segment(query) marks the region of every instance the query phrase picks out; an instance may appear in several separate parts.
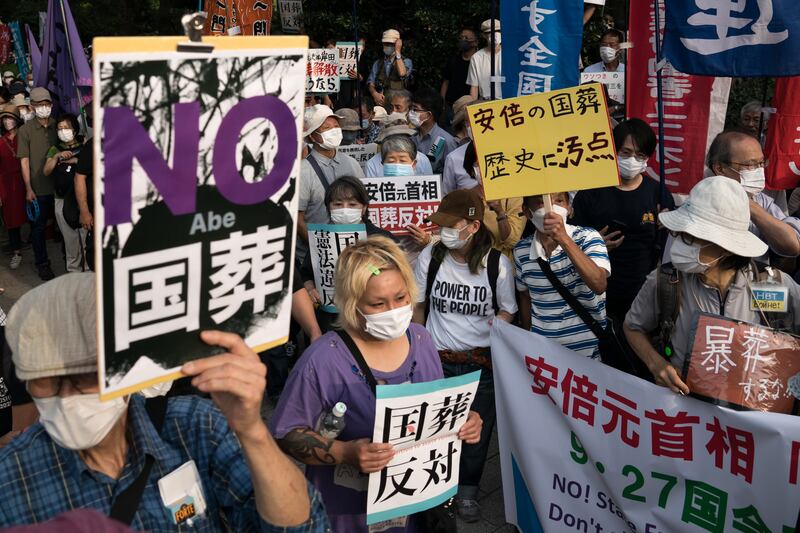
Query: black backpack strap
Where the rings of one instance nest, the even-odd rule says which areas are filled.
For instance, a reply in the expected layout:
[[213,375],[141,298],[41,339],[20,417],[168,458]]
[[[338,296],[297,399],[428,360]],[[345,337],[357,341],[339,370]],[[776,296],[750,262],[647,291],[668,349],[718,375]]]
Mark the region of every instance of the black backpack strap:
[[[125,524],[130,525],[137,511],[155,459],[150,455],[146,455],[142,470],[135,480],[123,491],[117,496],[111,506],[109,517]],[[168,400],[166,396],[159,396],[145,400],[145,408],[156,431],[160,434],[163,426],[167,409]]]
[[372,391],[376,396],[377,381],[365,360],[360,350],[350,335],[343,329],[337,329],[336,332],[340,337],[348,348],[354,358]]
[[[431,253],[431,260],[429,264],[426,280],[425,307],[425,321],[427,324],[427,318],[429,314],[430,310],[431,294],[435,280],[437,274],[441,265],[441,261],[437,260],[433,255],[434,250],[432,248]],[[437,243],[434,247],[439,245]]]
[[326,195],[330,186],[318,162],[310,153],[306,158],[309,163],[315,172],[324,189]]
[[605,332],[598,322],[594,319],[586,309],[568,289],[562,283],[555,274],[547,261],[539,257],[537,261],[544,274],[559,294],[569,305],[584,322],[598,339],[604,338]]
[[501,253],[498,249],[491,248],[488,255],[487,270],[488,277],[492,294],[492,306],[496,316],[499,311],[499,306],[497,298],[497,283],[499,276],[499,269]]
[[674,350],[671,344],[671,335],[674,329],[680,311],[681,303],[680,276],[678,271],[670,262],[658,265],[656,283],[656,297],[658,308],[658,321],[659,327],[658,340],[663,355],[669,358],[673,355]]

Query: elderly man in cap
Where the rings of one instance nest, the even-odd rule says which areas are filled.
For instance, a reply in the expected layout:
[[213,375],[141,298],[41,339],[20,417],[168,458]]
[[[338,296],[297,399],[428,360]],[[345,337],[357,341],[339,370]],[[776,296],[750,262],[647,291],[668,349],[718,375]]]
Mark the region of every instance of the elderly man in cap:
[[[491,91],[491,82],[494,82],[495,93],[493,98],[498,99],[502,98],[501,85],[500,81],[502,60],[501,51],[501,29],[499,20],[494,19],[494,50],[491,49],[492,39],[492,19],[487,19],[481,25],[481,32],[488,45],[477,51],[471,58],[467,78],[467,83],[470,87],[470,94],[474,100],[479,98],[488,100],[492,98]],[[494,60],[494,67],[495,79],[491,81],[491,64]]]
[[383,52],[383,59],[376,60],[371,69],[367,82],[368,89],[373,99],[377,105],[385,105],[385,97],[386,91],[408,88],[414,67],[410,58],[402,57],[402,40],[398,31],[394,29],[389,29],[384,32],[381,39]]
[[306,483],[300,470],[280,451],[260,416],[266,370],[256,354],[235,334],[208,330],[199,334],[204,342],[221,347],[222,354],[184,364],[182,371],[200,391],[210,394],[213,402],[196,396],[148,399],[139,393],[101,402],[98,393],[95,275],[88,273],[72,273],[35,288],[20,298],[9,314],[7,334],[19,378],[24,380],[39,412],[40,420],[0,451],[0,480],[4,501],[0,509],[0,526],[42,522],[73,508],[93,508],[142,530],[167,531],[189,526],[197,531],[326,531],[327,519],[317,492]]
[[57,144],[56,121],[51,117],[52,107],[52,99],[47,89],[40,87],[32,89],[30,99],[36,118],[26,123],[19,129],[18,138],[17,156],[21,161],[22,172],[26,190],[26,201],[34,205],[32,213],[39,213],[32,221],[31,237],[35,258],[35,262],[39,277],[45,281],[53,279],[54,274],[50,266],[45,239],[45,227],[53,211],[54,197],[54,187],[53,180],[44,175],[44,167],[49,149]]
[[328,223],[328,214],[324,202],[325,194],[330,184],[338,178],[344,176],[363,178],[364,174],[358,162],[353,158],[336,150],[342,143],[343,134],[339,120],[346,117],[335,114],[328,106],[318,104],[306,109],[304,117],[304,130],[303,135],[314,144],[309,156],[302,161],[300,174],[299,195],[298,237],[296,251],[296,260],[300,266],[308,250],[308,235],[307,224]]
[[[378,177],[400,175],[405,171],[407,175],[429,175],[433,174],[431,163],[427,156],[414,148],[414,155],[409,156],[409,160],[403,163],[399,161],[390,160],[391,163],[407,164],[403,167],[393,167],[388,171],[383,167],[384,159],[381,153],[376,154],[367,163],[365,171],[367,177]],[[398,113],[392,113],[382,123],[382,129],[376,140],[380,144],[390,137],[401,136],[410,140],[416,132],[409,124],[406,116]]]

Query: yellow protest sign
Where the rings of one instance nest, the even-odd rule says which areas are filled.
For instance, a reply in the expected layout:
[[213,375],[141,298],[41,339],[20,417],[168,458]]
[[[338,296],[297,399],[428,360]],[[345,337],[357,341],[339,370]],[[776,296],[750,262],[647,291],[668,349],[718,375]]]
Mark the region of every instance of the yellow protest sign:
[[467,108],[486,198],[491,200],[611,186],[619,183],[616,155],[604,94],[599,82],[545,93],[474,104]]

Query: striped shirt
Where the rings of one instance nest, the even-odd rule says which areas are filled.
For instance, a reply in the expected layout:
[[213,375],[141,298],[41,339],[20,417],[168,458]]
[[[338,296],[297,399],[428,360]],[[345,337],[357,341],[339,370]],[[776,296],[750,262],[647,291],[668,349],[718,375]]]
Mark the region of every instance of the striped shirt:
[[[531,299],[531,331],[554,340],[580,354],[592,358],[599,358],[598,339],[584,322],[558,293],[548,280],[536,260],[546,255],[535,234],[520,241],[514,248],[515,275],[517,291],[528,291]],[[564,250],[559,245],[553,251],[549,259],[551,268],[561,282],[578,300],[601,326],[606,327],[605,294],[595,294],[585,283]],[[606,247],[602,235],[590,228],[566,225],[566,229],[580,249],[597,265],[610,273],[611,267]]]

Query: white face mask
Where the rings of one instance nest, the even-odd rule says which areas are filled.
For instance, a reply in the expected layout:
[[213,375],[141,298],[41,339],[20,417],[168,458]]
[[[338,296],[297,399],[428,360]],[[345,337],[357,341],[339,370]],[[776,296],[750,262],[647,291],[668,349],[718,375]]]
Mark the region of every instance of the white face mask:
[[441,243],[450,250],[460,249],[464,247],[472,237],[471,232],[466,239],[460,239],[459,237],[464,228],[459,229],[446,227],[442,227],[440,231]]
[[618,51],[615,48],[602,46],[599,48],[601,60],[605,63],[611,63],[616,59]]
[[359,313],[365,318],[365,332],[377,339],[386,341],[400,338],[406,331],[410,325],[413,313],[413,309],[411,305],[400,307],[385,312],[368,315],[363,314],[359,309]]
[[621,177],[624,179],[629,180],[634,178],[641,174],[647,167],[647,161],[640,161],[635,157],[631,156],[626,158],[618,158],[617,162]]
[[740,183],[745,190],[750,195],[754,195],[762,192],[765,187],[765,172],[763,167],[754,169],[739,171]]
[[340,208],[331,210],[330,214],[332,222],[335,224],[358,224],[362,222],[363,213],[361,209],[357,208]]
[[326,150],[332,150],[338,148],[341,144],[343,138],[343,134],[341,128],[333,128],[326,131],[318,133],[322,140],[319,144],[320,147]]
[[74,141],[74,131],[71,129],[61,129],[63,130],[58,130],[57,135],[60,141],[67,143]]
[[[531,221],[537,230],[537,231],[544,232],[543,222],[546,214],[544,206],[533,212],[531,219]],[[562,217],[566,221],[568,214],[568,210],[562,206],[557,204],[552,204],[552,211],[556,213]]]
[[118,398],[104,402],[100,401],[98,393],[92,394],[79,394],[66,397],[55,396],[48,398],[32,398],[39,412],[39,419],[49,436],[60,446],[72,450],[84,450],[94,447],[104,439],[127,409],[127,398]]
[[5,130],[12,130],[16,128],[17,122],[16,120],[8,118],[4,118],[6,119],[3,119],[3,125]]
[[24,111],[20,113],[22,118],[25,122],[27,122],[31,120],[35,117],[35,114],[31,111]]
[[423,121],[421,118],[421,113],[413,110],[409,111],[407,116],[410,123],[413,127],[418,128],[422,125]]
[[685,243],[681,238],[675,238],[670,249],[670,260],[676,269],[686,273],[701,274],[708,270],[715,263],[721,259],[721,257],[716,259],[710,263],[701,263],[700,256],[701,251],[705,246],[695,243],[690,245]]
[[51,106],[38,106],[33,109],[37,118],[44,119],[49,118],[51,114],[52,108]]

